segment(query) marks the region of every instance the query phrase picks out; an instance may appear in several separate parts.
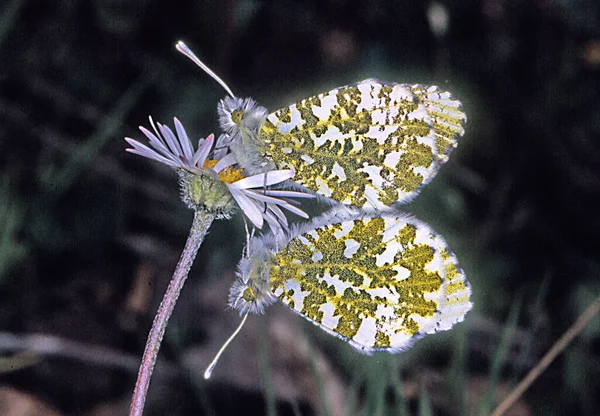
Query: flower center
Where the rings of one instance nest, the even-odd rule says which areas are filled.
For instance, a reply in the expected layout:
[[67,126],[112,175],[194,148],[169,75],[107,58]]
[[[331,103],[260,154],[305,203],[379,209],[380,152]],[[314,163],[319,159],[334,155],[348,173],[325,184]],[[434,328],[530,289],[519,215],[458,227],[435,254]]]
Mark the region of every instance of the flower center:
[[242,173],[242,169],[236,169],[229,167],[218,173],[220,180],[226,183],[231,184],[245,178],[245,177]]
[[219,160],[206,159],[203,167],[207,167],[212,169],[217,164]]
[[191,173],[182,169],[179,172],[182,199],[187,204],[189,208],[196,210],[200,209],[216,216],[216,218],[228,218],[235,211],[236,207],[235,201],[228,188],[227,183],[210,175]]
[[[218,173],[219,180],[228,184],[231,184],[246,177],[242,173],[242,169],[236,169],[229,167]],[[207,159],[204,164],[204,167],[213,168],[218,162],[218,160]]]

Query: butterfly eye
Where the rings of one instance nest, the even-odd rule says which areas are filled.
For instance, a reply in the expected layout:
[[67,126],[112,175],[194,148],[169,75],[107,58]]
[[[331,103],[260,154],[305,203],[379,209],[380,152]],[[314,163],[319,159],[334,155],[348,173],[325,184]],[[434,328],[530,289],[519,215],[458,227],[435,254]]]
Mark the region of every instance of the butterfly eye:
[[242,295],[242,298],[247,302],[251,302],[257,299],[255,298],[257,297],[255,291],[250,287],[249,287],[245,289]]
[[231,119],[234,123],[239,124],[243,119],[245,114],[244,110],[238,108],[233,111],[231,115]]

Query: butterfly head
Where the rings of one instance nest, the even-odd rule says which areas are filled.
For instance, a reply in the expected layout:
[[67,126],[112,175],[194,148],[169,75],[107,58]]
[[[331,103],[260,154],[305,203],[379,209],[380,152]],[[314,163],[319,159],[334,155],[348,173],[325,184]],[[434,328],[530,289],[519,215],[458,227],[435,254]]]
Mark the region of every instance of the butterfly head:
[[259,136],[259,132],[267,117],[268,113],[267,109],[258,105],[253,99],[249,98],[242,99],[235,97],[226,97],[218,103],[219,121],[222,129],[231,138],[228,147],[235,156],[240,166],[244,168],[248,174],[255,174],[260,172],[264,172],[264,152],[265,143]]
[[260,128],[265,121],[268,114],[267,109],[257,104],[253,99],[249,98],[242,99],[228,96],[219,102],[218,108],[219,122],[222,129],[228,134],[233,136],[239,132],[245,141],[250,140],[255,141],[258,137],[258,132]]
[[242,259],[239,264],[235,280],[229,292],[228,303],[230,307],[236,310],[242,315],[247,313],[260,314],[264,313],[265,308],[274,303],[276,299],[275,295],[271,291],[269,285],[269,275],[272,264],[270,260],[271,256],[265,248],[264,253],[257,253]]
[[266,120],[268,115],[267,109],[258,105],[253,99],[249,98],[242,99],[235,96],[232,91],[223,80],[219,77],[190,50],[183,42],[179,41],[176,45],[177,50],[182,53],[190,59],[224,88],[228,96],[219,102],[218,109],[220,126],[229,138],[228,147],[235,156],[239,164],[249,173],[254,173],[258,171],[264,171],[264,144],[259,137],[259,130]]

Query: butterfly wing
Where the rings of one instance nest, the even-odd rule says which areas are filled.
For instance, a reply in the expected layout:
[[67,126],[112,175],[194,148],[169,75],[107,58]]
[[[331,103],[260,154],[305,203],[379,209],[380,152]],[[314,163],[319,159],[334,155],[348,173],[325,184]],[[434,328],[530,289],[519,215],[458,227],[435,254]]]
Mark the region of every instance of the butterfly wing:
[[461,102],[455,99],[449,92],[441,90],[439,87],[419,84],[410,85],[410,90],[425,107],[432,119],[434,132],[436,140],[437,159],[440,164],[447,161],[452,150],[457,146],[458,138],[464,134],[464,126],[466,122],[466,115],[463,110]]
[[293,310],[331,334],[345,340],[362,353],[377,351],[397,352],[407,349],[413,341],[426,334],[449,329],[463,318],[471,306],[469,285],[445,243],[428,225],[408,216],[365,217],[357,214],[349,219],[333,223],[327,222],[315,228],[301,230],[273,258],[269,283],[272,293]]
[[258,133],[264,146],[264,153],[279,169],[290,168],[295,170],[295,182],[331,200],[360,207],[379,208],[408,200],[416,195],[421,187],[431,180],[456,144],[457,137],[464,133],[463,125],[466,119],[459,102],[448,93],[433,87],[419,85],[397,84],[368,79],[359,83],[342,87],[304,100],[270,114]]

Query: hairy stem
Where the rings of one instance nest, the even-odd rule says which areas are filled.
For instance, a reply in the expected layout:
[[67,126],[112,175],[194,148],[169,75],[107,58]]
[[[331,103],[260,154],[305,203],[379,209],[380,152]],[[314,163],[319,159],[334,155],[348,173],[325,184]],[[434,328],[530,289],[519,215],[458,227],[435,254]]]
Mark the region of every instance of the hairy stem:
[[172,278],[159,307],[148,337],[139,371],[130,409],[129,416],[138,416],[142,415],[151,377],[168,321],[171,315],[197,253],[211,224],[215,217],[213,214],[209,214],[202,210],[196,210],[189,236]]

